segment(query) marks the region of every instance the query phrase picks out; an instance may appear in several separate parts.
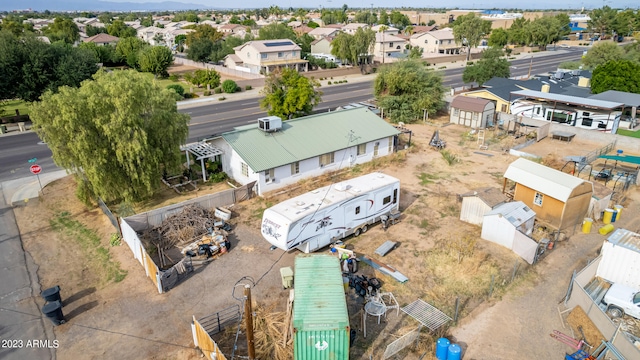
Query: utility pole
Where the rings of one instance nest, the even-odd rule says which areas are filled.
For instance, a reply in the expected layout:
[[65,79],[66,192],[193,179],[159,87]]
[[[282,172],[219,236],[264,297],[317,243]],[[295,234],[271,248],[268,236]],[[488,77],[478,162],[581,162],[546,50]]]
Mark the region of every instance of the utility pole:
[[533,54],[531,57],[531,58],[528,74],[527,79],[530,79],[531,75],[532,67],[533,58]]
[[253,335],[253,319],[251,299],[251,289],[249,284],[246,284],[244,289],[245,301],[245,306],[244,313],[245,311],[246,330],[246,334],[248,350],[248,354],[249,360],[255,360],[255,352]]

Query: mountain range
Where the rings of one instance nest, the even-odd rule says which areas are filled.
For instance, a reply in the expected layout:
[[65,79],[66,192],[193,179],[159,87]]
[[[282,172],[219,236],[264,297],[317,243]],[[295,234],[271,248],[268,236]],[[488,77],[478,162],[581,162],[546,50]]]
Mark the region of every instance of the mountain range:
[[125,12],[136,11],[161,11],[180,10],[201,9],[212,8],[203,4],[191,3],[185,3],[173,1],[155,2],[120,2],[98,1],[74,0],[58,0],[54,1],[48,0],[27,0],[18,2],[8,1],[4,1],[0,2],[0,11],[4,11],[25,10],[30,9],[34,11],[43,11],[47,10],[52,11],[121,11]]

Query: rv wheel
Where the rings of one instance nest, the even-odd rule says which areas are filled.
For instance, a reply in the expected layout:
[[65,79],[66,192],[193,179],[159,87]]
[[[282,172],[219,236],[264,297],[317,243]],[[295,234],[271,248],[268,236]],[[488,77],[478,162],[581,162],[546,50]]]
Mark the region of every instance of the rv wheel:
[[362,233],[364,233],[368,230],[368,226],[366,225],[365,224],[362,228]]
[[359,228],[354,231],[354,236],[357,237],[361,234],[361,229]]

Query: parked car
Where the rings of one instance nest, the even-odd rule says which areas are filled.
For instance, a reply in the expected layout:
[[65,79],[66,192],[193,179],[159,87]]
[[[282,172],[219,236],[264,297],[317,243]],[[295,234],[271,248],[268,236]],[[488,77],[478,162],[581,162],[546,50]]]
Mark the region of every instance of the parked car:
[[620,284],[613,283],[605,295],[603,301],[607,306],[606,311],[610,316],[615,318],[624,316],[626,314],[640,320],[640,290]]
[[569,49],[570,47],[570,46],[566,44],[560,44],[558,45],[560,48]]

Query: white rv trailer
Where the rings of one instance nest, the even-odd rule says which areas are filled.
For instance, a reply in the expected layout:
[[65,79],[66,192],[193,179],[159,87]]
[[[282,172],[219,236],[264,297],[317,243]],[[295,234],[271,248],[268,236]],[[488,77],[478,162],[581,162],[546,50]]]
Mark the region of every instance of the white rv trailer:
[[263,216],[261,231],[264,238],[273,245],[285,251],[297,248],[306,253],[310,253],[328,245],[332,242],[346,237],[352,234],[356,236],[367,231],[368,226],[380,220],[381,215],[389,215],[392,210],[399,210],[399,199],[400,183],[398,179],[382,173],[375,172],[360,177],[323,187],[284,201],[265,210]]

